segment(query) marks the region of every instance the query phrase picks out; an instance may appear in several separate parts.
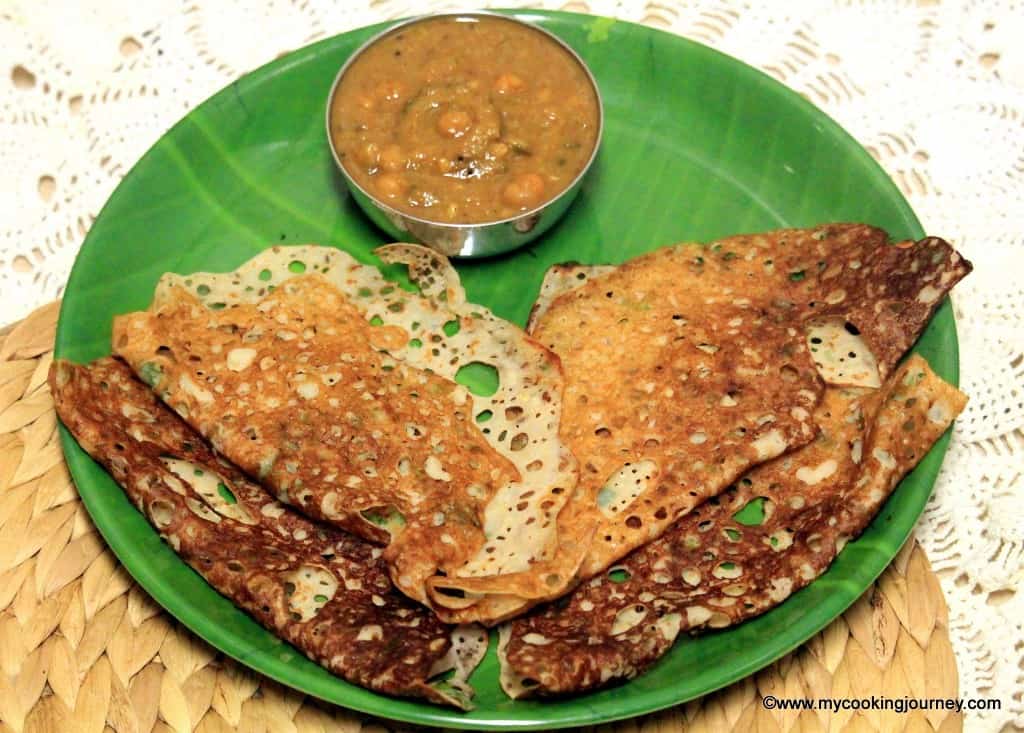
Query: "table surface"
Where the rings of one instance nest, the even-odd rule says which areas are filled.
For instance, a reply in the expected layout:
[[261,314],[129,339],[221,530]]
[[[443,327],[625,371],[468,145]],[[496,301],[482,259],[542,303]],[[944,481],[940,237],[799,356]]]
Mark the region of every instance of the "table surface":
[[[945,466],[916,534],[938,574],[949,605],[950,633],[961,676],[961,695],[1001,698],[1002,710],[965,716],[967,729],[996,730],[1010,724],[1024,729],[1024,592],[1024,504],[1019,499],[1024,480],[1024,211],[1024,28],[1024,8],[1011,2],[734,2],[730,0],[591,0],[587,2],[491,3],[505,7],[543,7],[595,13],[664,28],[712,46],[752,64],[800,92],[842,124],[879,160],[914,206],[927,231],[952,241],[977,267],[952,297],[961,337],[962,388],[972,400],[958,422]],[[94,3],[2,0],[0,14],[0,168],[0,324],[13,322],[60,295],[74,257],[95,216],[124,173],[173,122],[229,81],[283,53],[334,33],[418,11],[456,7],[454,3],[392,0],[315,0],[263,3],[154,0]]]

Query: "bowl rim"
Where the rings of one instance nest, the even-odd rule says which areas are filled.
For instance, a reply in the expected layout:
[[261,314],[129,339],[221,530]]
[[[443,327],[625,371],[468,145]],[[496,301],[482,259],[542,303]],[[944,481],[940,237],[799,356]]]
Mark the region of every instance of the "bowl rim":
[[[455,230],[470,230],[512,223],[538,215],[564,197],[574,193],[578,185],[593,165],[601,145],[604,127],[604,105],[599,86],[591,70],[576,50],[554,33],[539,25],[503,13],[485,10],[450,11],[417,15],[393,23],[372,36],[354,50],[341,66],[328,92],[325,113],[325,125],[328,144],[333,160],[349,186],[353,187],[386,213],[412,223]],[[478,222],[444,222],[426,218],[398,210],[367,190],[353,178],[342,162],[331,134],[331,122],[332,102],[343,78],[351,65],[369,48],[395,32],[410,25],[440,18],[464,18],[480,16],[500,19],[513,24],[524,26],[545,36],[566,51],[583,70],[595,95],[597,107],[597,132],[588,159],[574,178],[559,192],[533,208],[509,217]]]

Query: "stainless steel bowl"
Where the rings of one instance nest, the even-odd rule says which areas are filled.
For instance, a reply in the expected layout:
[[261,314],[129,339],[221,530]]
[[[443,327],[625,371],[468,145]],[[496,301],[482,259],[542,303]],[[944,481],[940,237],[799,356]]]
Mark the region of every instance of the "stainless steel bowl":
[[[449,256],[470,258],[497,255],[525,245],[545,232],[563,215],[577,195],[584,179],[594,163],[601,141],[604,117],[600,91],[590,70],[576,52],[557,36],[538,26],[503,14],[480,11],[459,13],[444,13],[420,16],[403,21],[384,30],[367,41],[352,54],[337,74],[327,99],[326,119],[327,139],[334,159],[354,199],[370,219],[393,238],[404,241],[412,238]],[[514,217],[487,222],[462,224],[433,221],[398,211],[361,187],[351,176],[342,162],[331,135],[331,112],[334,96],[344,75],[354,61],[368,48],[383,38],[411,24],[440,17],[472,18],[483,16],[495,17],[529,27],[546,35],[569,53],[583,69],[594,91],[598,107],[598,122],[594,147],[585,165],[569,186],[539,206]]]

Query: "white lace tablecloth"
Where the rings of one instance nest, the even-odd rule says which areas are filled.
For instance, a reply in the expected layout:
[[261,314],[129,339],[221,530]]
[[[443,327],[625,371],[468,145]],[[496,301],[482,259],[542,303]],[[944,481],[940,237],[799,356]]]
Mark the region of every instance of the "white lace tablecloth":
[[[1000,698],[1001,711],[967,715],[967,729],[990,731],[1013,725],[1024,729],[1024,463],[1024,5],[1012,2],[745,2],[693,0],[556,0],[542,3],[502,2],[501,6],[539,6],[595,13],[662,27],[706,43],[762,69],[801,92],[845,126],[877,158],[909,198],[928,231],[950,239],[977,267],[953,295],[961,342],[962,386],[972,400],[960,420],[936,490],[917,532],[944,584],[964,696]],[[380,20],[454,5],[434,0],[269,0],[261,6],[242,0],[23,0],[0,0],[0,278],[0,325],[18,319],[60,295],[74,257],[95,216],[124,173],[165,130],[192,107],[244,72],[311,41]]]

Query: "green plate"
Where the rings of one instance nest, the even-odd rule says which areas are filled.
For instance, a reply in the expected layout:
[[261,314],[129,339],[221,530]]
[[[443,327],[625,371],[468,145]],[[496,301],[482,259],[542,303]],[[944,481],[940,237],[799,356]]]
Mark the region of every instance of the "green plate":
[[[623,22],[566,13],[523,12],[517,16],[543,24],[576,48],[597,76],[606,106],[605,138],[595,169],[566,218],[531,248],[493,260],[457,263],[470,299],[523,324],[547,265],[571,259],[589,263],[617,262],[670,242],[842,220],[872,222],[903,238],[924,235],[909,205],[871,157],[833,121],[792,91],[740,62],[680,37]],[[333,77],[347,56],[381,26],[349,32],[292,53],[238,80],[193,111],[157,142],[125,178],[94,223],[71,275],[62,307],[56,355],[81,362],[108,354],[112,316],[146,307],[161,273],[232,269],[269,245],[314,242],[336,245],[365,260],[383,237],[356,208],[332,162],[323,130],[324,102]],[[63,448],[85,505],[102,534],[130,573],[160,604],[206,641],[257,671],[307,693],[350,708],[405,721],[468,728],[549,728],[606,721],[644,713],[705,694],[753,672],[799,645],[841,613],[889,563],[910,532],[929,495],[949,438],[944,438],[902,484],[864,535],[849,545],[825,575],[769,613],[733,629],[681,641],[653,670],[620,688],[556,701],[512,703],[498,688],[493,649],[474,677],[478,709],[468,714],[381,696],[344,683],[271,635],[209,587],[164,544],[119,488],[64,432]],[[916,347],[942,377],[957,382],[956,327],[947,301]]]

